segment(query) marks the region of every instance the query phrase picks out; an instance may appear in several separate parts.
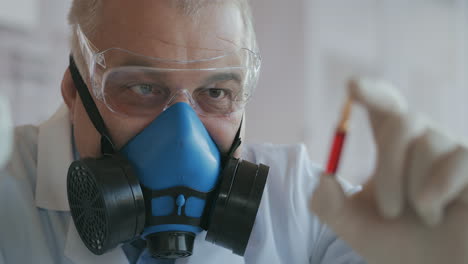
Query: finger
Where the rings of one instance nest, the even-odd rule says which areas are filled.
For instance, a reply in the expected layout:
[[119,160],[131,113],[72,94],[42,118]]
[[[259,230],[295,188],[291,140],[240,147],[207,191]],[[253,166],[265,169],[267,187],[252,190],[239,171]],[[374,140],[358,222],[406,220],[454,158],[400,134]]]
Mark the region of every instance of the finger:
[[409,144],[414,137],[421,132],[425,125],[422,119],[407,115],[407,107],[404,100],[397,90],[387,83],[380,81],[375,81],[363,79],[355,81],[351,81],[349,88],[349,92],[352,99],[356,102],[365,107],[368,112],[376,146],[377,154],[377,160],[374,172],[372,176],[375,180],[376,198],[379,210],[384,217],[391,218],[395,218],[400,214],[404,205],[404,185],[403,181],[405,161]]
[[[322,176],[320,183],[314,193],[310,203],[310,208],[319,218],[324,223],[334,231],[339,237],[345,241],[358,253],[365,258],[370,263],[382,263],[381,259],[395,259],[394,249],[400,245],[402,240],[399,233],[401,228],[397,225],[389,223],[379,215],[375,201],[372,184],[368,185],[360,192],[347,199],[338,182],[331,177]],[[397,261],[395,263],[401,263]]]
[[[367,241],[362,239],[364,233],[368,238],[374,235],[378,237],[380,230],[379,223],[381,218],[377,213],[377,207],[375,202],[372,184],[367,184],[362,191],[349,197],[345,194],[339,182],[333,177],[326,175],[322,175],[320,181],[319,185],[314,192],[309,204],[311,210],[318,216],[320,220],[332,229],[338,235],[344,239],[354,247],[357,245],[367,248]],[[371,234],[365,234],[370,230],[377,231],[377,233]]]
[[411,142],[408,153],[406,173],[408,181],[408,196],[409,202],[426,224],[437,224],[432,220],[436,220],[428,215],[424,202],[420,199],[424,188],[430,177],[433,166],[441,157],[453,150],[455,146],[455,142],[438,130],[433,128],[429,128]]
[[423,186],[422,190],[419,192],[417,202],[418,206],[417,207],[420,213],[429,225],[436,225],[441,221],[445,208],[452,202],[459,199],[466,199],[465,191],[468,185],[468,150],[466,146],[458,145],[447,153],[439,158],[433,165],[428,179]]
[[349,81],[348,88],[349,95],[353,101],[363,105],[369,112],[374,122],[378,122],[380,119],[390,115],[400,115],[407,112],[407,105],[405,100],[401,94],[389,83],[381,80],[377,80],[362,78],[358,79],[353,79]]

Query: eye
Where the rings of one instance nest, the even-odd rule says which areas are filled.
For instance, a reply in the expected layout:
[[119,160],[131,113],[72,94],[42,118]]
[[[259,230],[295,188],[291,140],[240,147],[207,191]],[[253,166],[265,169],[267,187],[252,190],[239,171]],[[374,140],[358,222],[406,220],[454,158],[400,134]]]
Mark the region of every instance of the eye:
[[140,95],[148,95],[152,93],[153,91],[153,87],[149,84],[135,84],[128,87],[132,90],[132,91]]
[[208,89],[208,95],[211,97],[209,98],[218,99],[224,98],[227,95],[225,90],[223,89],[215,88],[212,88]]

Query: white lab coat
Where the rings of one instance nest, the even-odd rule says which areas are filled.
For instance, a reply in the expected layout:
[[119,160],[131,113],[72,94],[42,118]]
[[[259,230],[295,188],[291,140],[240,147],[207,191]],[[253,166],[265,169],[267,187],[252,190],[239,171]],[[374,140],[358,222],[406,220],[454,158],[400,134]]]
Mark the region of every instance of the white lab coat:
[[[87,264],[93,263],[108,264],[128,263],[127,257],[120,247],[100,256],[96,256],[89,252],[80,239],[70,216],[66,192],[66,178],[69,165],[73,159],[70,121],[67,108],[63,105],[52,118],[38,127],[30,126],[18,128],[16,132],[15,149],[6,173],[0,174],[0,263],[16,264],[31,263],[62,263]],[[269,145],[250,145],[244,146],[243,159],[256,163],[263,163],[270,166],[270,173],[248,246],[244,258],[233,254],[228,250],[205,241],[205,231],[198,235],[195,242],[193,256],[179,260],[175,263],[221,263],[225,264],[244,263],[266,263],[270,264],[311,263],[333,264],[346,263],[362,263],[364,262],[316,218],[308,209],[308,201],[317,183],[320,170],[310,164],[304,145]]]

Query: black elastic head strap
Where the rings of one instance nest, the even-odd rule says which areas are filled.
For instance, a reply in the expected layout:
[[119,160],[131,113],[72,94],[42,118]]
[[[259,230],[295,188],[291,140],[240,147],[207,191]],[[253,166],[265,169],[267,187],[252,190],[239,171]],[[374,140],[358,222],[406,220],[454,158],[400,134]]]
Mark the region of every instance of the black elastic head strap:
[[232,144],[230,149],[227,154],[227,159],[229,159],[234,156],[233,155],[234,153],[241,144],[242,142],[240,136],[243,120],[243,115],[240,124],[240,125],[234,139],[234,141]]
[[69,61],[69,69],[74,83],[76,88],[85,108],[88,115],[94,126],[101,136],[101,150],[102,154],[111,154],[115,153],[115,148],[107,129],[104,122],[94,101],[89,91],[87,86],[79,72],[74,60],[70,54]]

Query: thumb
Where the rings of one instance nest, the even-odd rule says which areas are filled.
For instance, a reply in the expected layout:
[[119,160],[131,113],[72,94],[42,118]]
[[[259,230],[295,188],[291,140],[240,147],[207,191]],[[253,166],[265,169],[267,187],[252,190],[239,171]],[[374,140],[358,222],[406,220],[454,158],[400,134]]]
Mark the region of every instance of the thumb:
[[319,218],[325,224],[336,233],[339,237],[345,241],[357,252],[367,259],[374,259],[374,254],[386,255],[386,253],[382,252],[382,248],[378,248],[378,242],[383,236],[392,236],[385,231],[386,230],[381,228],[382,224],[381,219],[377,212],[372,185],[372,179],[367,183],[363,190],[349,197],[347,197],[338,181],[335,178],[328,175],[322,175],[319,184],[311,198],[309,207]]
[[375,194],[372,187],[374,184],[373,179],[368,181],[362,190],[348,197],[344,191],[341,184],[337,181],[335,177],[326,174],[322,174],[319,185],[315,190],[309,204],[310,210],[314,212],[320,219],[323,222],[329,226],[337,233],[352,235],[347,233],[350,231],[359,233],[365,228],[365,224],[360,227],[361,223],[369,223],[369,220],[373,219],[377,216],[376,211]]
[[318,186],[315,190],[310,203],[310,208],[323,222],[328,223],[340,218],[339,215],[342,211],[344,206],[346,197],[341,186],[340,185],[333,176],[323,174],[320,178],[320,182]]

